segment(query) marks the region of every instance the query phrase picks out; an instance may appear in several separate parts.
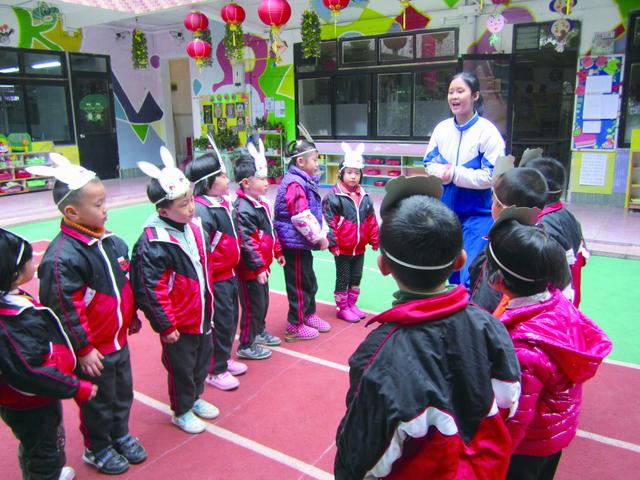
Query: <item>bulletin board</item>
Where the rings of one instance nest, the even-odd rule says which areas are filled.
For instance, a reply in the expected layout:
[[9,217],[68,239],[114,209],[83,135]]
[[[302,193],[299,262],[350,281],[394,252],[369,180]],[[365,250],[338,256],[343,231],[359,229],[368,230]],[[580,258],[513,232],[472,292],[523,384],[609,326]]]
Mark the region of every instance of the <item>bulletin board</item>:
[[248,95],[241,93],[236,94],[221,94],[207,95],[198,97],[200,108],[199,107],[201,132],[203,136],[209,133],[218,134],[220,130],[228,128],[234,133],[239,135],[240,144],[243,145],[247,142],[247,130],[250,125],[250,104]]
[[616,156],[616,152],[586,151],[581,151],[577,152],[573,152],[571,170],[571,192],[602,194],[611,194],[613,191],[614,175]]
[[604,55],[594,56],[588,55],[579,58],[576,81],[572,146],[572,150],[585,151],[612,151],[616,149],[619,126],[619,114],[622,89],[624,62],[624,55]]

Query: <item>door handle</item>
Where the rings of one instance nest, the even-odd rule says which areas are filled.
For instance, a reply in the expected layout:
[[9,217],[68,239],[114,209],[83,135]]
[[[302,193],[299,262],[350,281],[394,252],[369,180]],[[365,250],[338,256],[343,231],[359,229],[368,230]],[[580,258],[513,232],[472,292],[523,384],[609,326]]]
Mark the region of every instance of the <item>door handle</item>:
[[80,133],[79,136],[79,138],[84,139],[85,137],[86,136],[82,133]]

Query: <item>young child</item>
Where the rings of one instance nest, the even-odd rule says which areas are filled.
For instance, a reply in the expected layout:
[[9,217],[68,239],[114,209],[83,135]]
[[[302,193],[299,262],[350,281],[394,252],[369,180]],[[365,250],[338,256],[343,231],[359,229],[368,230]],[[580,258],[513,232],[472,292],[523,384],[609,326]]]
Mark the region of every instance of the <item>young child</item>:
[[4,229],[0,229],[0,341],[0,416],[11,429],[20,443],[18,458],[24,479],[33,478],[71,480],[76,476],[72,468],[64,465],[66,460],[64,451],[65,435],[62,423],[62,409],[61,398],[75,398],[79,404],[94,398],[98,387],[87,381],[79,379],[72,373],[77,363],[71,345],[58,319],[50,309],[40,306],[30,295],[18,288],[32,279],[35,272],[32,255],[32,248],[28,241]]
[[564,292],[567,297],[572,298],[575,306],[579,307],[581,296],[581,269],[585,266],[589,256],[583,237],[580,223],[571,212],[565,208],[561,200],[566,181],[566,174],[564,166],[557,160],[547,157],[538,157],[527,162],[525,166],[539,171],[547,181],[549,191],[544,208],[540,215],[539,220],[551,237],[557,241],[564,249],[569,266],[572,282]]
[[267,174],[267,163],[264,154],[264,147],[261,140],[259,152],[251,143],[248,149],[253,157],[240,159],[234,170],[235,179],[239,186],[234,204],[241,247],[241,258],[238,268],[240,291],[241,314],[239,347],[236,354],[241,358],[257,360],[269,358],[273,352],[262,345],[277,346],[281,344],[280,339],[266,331],[265,321],[269,303],[269,293],[268,280],[271,264],[275,256],[278,265],[285,266],[285,260],[272,222],[270,209],[264,198],[268,185],[266,178]]
[[173,158],[165,147],[161,147],[161,156],[165,167],[161,170],[150,163],[138,162],[139,169],[152,178],[147,188],[148,199],[156,206],[156,212],[149,217],[144,226],[144,231],[134,246],[132,258],[132,281],[136,302],[160,337],[162,348],[162,362],[168,373],[168,388],[172,412],[172,423],[187,433],[197,434],[204,431],[207,425],[199,418],[212,419],[218,416],[220,410],[201,398],[213,351],[211,332],[213,313],[213,299],[208,272],[208,238],[198,219],[194,218],[195,209],[190,184],[182,172],[176,168]]
[[240,382],[234,376],[247,372],[247,366],[230,358],[230,354],[238,323],[238,285],[235,269],[240,259],[240,246],[235,224],[235,215],[228,197],[229,191],[229,180],[216,148],[216,154],[208,153],[194,160],[187,166],[186,175],[194,186],[195,214],[201,219],[202,225],[209,237],[210,247],[209,270],[213,280],[214,298],[214,307],[213,356],[206,382],[214,387],[225,391],[237,388]]
[[611,350],[612,344],[604,332],[594,323],[577,310],[569,300],[557,289],[548,287],[563,280],[567,266],[563,249],[541,228],[522,224],[517,220],[507,218],[496,223],[489,235],[488,255],[488,271],[493,286],[508,296],[510,300],[500,319],[508,330],[514,344],[522,373],[522,394],[516,414],[507,424],[513,440],[513,452],[507,478],[512,480],[553,479],[562,451],[575,436],[581,409],[582,384],[594,376],[599,365]]
[[446,285],[449,275],[464,264],[466,255],[462,247],[462,230],[456,215],[438,200],[442,188],[439,179],[415,176],[410,178],[399,177],[386,183],[387,194],[381,206],[380,251],[378,264],[383,275],[392,275],[399,288],[394,297],[393,307],[370,321],[382,324],[369,334],[350,359],[350,386],[347,396],[347,411],[338,429],[335,479],[370,478],[472,478],[495,479],[505,478],[511,449],[511,441],[503,418],[515,412],[520,391],[518,362],[508,333],[498,320],[486,312],[469,304],[466,289],[461,285]]
[[[494,221],[498,219],[504,209],[511,206],[534,208],[541,210],[544,206],[547,195],[547,186],[544,177],[536,170],[529,168],[513,168],[496,177],[493,188],[491,214]],[[503,296],[501,292],[491,287],[487,273],[487,255],[484,250],[476,258],[469,268],[471,279],[471,302],[490,312],[495,312],[500,303]]]
[[275,226],[282,244],[286,265],[284,271],[289,308],[287,318],[288,322],[284,339],[289,342],[314,339],[322,332],[328,332],[331,326],[317,315],[315,297],[318,287],[314,271],[312,250],[328,248],[327,230],[323,228],[322,200],[318,188],[318,152],[311,138],[303,127],[299,126],[308,139],[292,141],[287,147],[288,170],[278,188],[275,203]]
[[52,309],[61,320],[78,359],[78,377],[90,380],[100,387],[95,400],[80,405],[80,427],[86,447],[82,459],[105,474],[122,474],[129,468],[129,464],[139,464],[147,458],[147,454],[137,438],[130,435],[128,423],[133,397],[133,389],[127,333],[135,333],[140,329],[129,279],[128,248],[124,241],[104,229],[107,218],[105,187],[92,171],[73,165],[64,157],[53,153],[49,155],[56,167],[36,166],[27,168],[30,172],[39,175],[55,176],[53,195],[54,202],[63,215],[60,232],[48,246],[38,270],[40,282],[40,301]]
[[375,252],[378,248],[378,226],[373,204],[368,194],[359,184],[362,177],[364,143],[359,144],[353,152],[347,143],[342,142],[342,147],[345,153],[345,159],[340,163],[339,181],[325,197],[323,201],[324,216],[329,229],[329,249],[335,257],[336,277],[334,296],[338,312],[338,318],[350,322],[357,322],[367,315],[356,306],[360,290],[364,261],[365,245],[370,244]]

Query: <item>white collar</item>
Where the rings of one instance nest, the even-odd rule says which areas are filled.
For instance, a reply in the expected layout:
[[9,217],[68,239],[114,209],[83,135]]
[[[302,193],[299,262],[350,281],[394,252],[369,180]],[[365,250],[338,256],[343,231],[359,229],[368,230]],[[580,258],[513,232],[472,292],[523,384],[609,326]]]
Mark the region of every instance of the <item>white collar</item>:
[[537,304],[548,300],[552,295],[548,290],[544,290],[546,291],[534,295],[514,298],[509,301],[505,309],[514,309]]

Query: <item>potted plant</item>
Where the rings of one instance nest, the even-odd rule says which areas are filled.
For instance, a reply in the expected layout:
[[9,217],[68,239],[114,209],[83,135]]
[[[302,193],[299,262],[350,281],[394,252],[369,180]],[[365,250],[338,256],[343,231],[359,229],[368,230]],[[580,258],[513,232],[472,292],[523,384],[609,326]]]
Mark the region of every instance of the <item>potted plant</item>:
[[267,172],[268,180],[270,184],[279,184],[281,181],[284,173],[282,165],[279,162],[275,164],[268,166]]
[[193,139],[192,144],[194,150],[199,151],[205,151],[207,150],[209,146],[209,142],[207,138],[208,137],[202,136],[201,137],[195,138]]
[[227,150],[231,151],[238,147],[240,143],[238,134],[232,132],[232,130],[228,128],[224,128],[219,130],[215,137],[215,141],[219,148],[223,150]]

